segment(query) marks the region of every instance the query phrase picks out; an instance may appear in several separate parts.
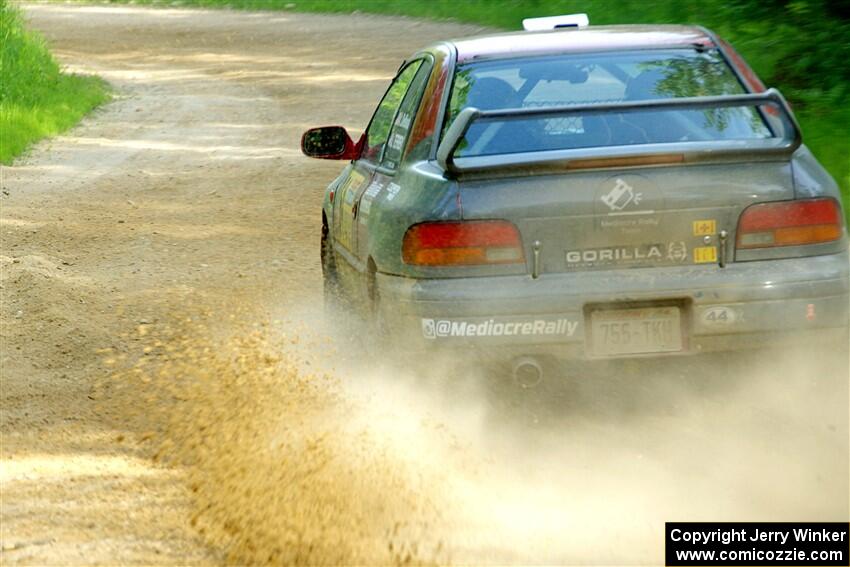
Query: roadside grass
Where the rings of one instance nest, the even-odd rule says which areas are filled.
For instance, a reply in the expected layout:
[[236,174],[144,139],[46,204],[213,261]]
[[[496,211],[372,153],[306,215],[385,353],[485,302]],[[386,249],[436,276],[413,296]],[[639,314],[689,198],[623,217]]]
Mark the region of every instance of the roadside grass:
[[0,0],[0,163],[8,165],[32,144],[42,138],[62,132],[73,126],[89,111],[108,100],[109,94],[107,83],[96,77],[63,73],[40,35],[25,28],[20,11],[5,0]]
[[185,6],[255,10],[289,10],[336,13],[361,12],[453,20],[511,30],[520,29],[523,18],[587,11],[593,24],[642,23],[687,23],[705,25],[732,43],[768,85],[780,88],[793,105],[802,127],[806,143],[841,186],[846,202],[850,203],[850,63],[850,2],[845,0],[702,0],[559,0],[377,0],[111,0],[119,2],[172,7]]

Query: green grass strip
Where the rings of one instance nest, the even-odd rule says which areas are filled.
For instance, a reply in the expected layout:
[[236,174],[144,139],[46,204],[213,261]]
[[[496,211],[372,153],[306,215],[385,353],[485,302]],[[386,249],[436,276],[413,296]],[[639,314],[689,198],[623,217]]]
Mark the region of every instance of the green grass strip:
[[0,0],[0,163],[7,165],[35,142],[45,137],[58,134],[77,124],[81,118],[93,109],[109,99],[108,84],[96,77],[63,73],[40,35],[25,28],[19,11],[5,0]]

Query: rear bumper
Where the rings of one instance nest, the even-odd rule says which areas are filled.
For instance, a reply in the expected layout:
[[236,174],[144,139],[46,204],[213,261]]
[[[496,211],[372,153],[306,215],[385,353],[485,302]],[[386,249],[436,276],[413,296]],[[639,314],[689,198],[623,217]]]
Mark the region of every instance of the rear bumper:
[[798,343],[835,336],[846,337],[850,297],[850,259],[846,253],[808,258],[735,263],[722,269],[716,266],[656,268],[545,274],[535,280],[528,276],[416,279],[378,274],[377,283],[383,316],[395,336],[405,341],[405,346],[456,348],[513,353],[545,353],[564,358],[596,358],[587,330],[590,313],[596,306],[622,305],[629,307],[671,302],[681,307],[684,342],[679,355]]

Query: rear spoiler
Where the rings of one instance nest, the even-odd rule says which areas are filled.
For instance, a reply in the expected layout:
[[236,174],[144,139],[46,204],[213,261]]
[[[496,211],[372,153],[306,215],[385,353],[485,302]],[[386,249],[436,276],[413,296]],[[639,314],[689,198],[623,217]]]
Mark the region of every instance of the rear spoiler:
[[[591,169],[608,167],[645,165],[750,159],[767,159],[790,156],[802,143],[800,128],[785,99],[777,89],[770,89],[761,93],[736,95],[662,99],[656,100],[494,110],[484,111],[470,107],[461,111],[446,132],[438,148],[436,156],[437,162],[445,172],[456,175],[502,169]],[[595,114],[640,112],[650,110],[686,109],[693,110],[734,107],[752,107],[769,105],[779,112],[765,117],[775,136],[767,139],[706,141],[646,144],[540,151],[483,156],[455,157],[455,152],[473,123],[480,120],[510,120]],[[781,127],[781,135],[777,135],[777,126]]]

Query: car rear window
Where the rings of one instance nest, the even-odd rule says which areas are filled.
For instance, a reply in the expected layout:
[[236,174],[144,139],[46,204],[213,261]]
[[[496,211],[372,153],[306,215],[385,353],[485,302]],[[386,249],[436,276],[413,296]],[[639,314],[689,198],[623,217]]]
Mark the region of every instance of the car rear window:
[[[746,92],[733,72],[716,50],[701,51],[678,49],[518,58],[476,62],[460,66],[456,72],[446,125],[465,107],[489,110],[651,100],[672,98],[742,94]],[[522,152],[624,145],[697,141],[762,139],[773,136],[759,111],[750,107],[698,110],[657,110],[623,113],[590,114],[555,117],[481,121],[473,124],[458,148],[457,156],[489,155]]]

